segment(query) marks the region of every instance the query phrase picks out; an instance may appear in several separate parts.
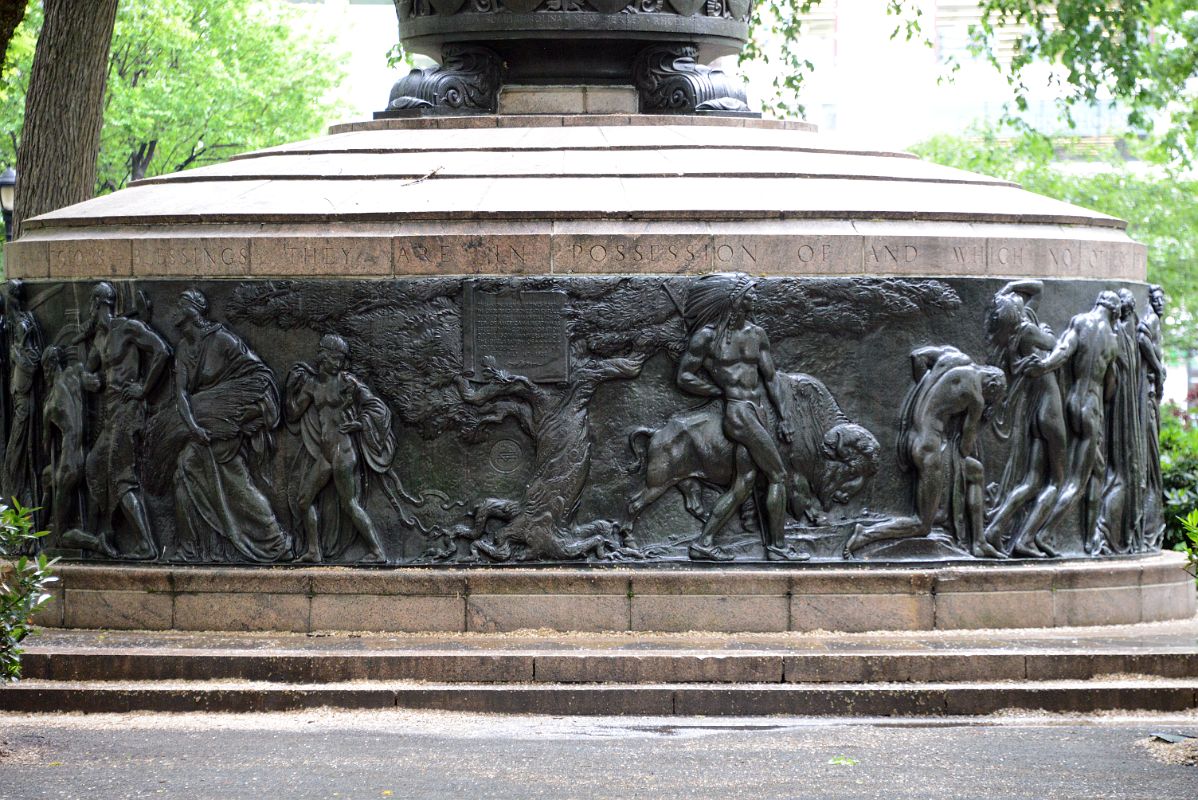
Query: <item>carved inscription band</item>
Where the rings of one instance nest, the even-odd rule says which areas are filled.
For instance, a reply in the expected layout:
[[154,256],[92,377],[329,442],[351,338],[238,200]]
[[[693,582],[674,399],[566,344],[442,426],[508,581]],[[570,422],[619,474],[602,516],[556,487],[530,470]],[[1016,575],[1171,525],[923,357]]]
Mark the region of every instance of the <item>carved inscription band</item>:
[[432,275],[641,274],[696,274],[737,269],[760,275],[801,276],[941,274],[967,276],[1041,277],[1143,280],[1146,272],[1146,247],[1129,241],[974,237],[821,235],[731,235],[700,233],[665,234],[537,234],[317,237],[231,237],[170,240],[120,239],[82,241],[25,239],[9,247],[8,275],[20,278],[154,277],[225,277],[300,275],[319,277]]

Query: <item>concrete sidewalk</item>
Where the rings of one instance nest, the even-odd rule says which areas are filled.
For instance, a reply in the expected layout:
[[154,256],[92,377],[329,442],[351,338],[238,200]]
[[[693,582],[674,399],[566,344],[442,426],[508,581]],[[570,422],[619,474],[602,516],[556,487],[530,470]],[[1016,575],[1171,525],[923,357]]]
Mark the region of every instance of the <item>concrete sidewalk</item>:
[[392,710],[377,712],[311,712],[247,715],[0,715],[0,795],[8,799],[175,797],[229,800],[236,798],[597,798],[884,798],[888,800],[1102,798],[1182,799],[1198,796],[1198,767],[1167,764],[1153,755],[1181,760],[1164,745],[1147,745],[1149,734],[1158,730],[1198,733],[1198,715],[1124,717],[1020,716],[961,724],[960,719],[916,724],[860,720],[830,724],[791,718],[696,719],[497,716]]

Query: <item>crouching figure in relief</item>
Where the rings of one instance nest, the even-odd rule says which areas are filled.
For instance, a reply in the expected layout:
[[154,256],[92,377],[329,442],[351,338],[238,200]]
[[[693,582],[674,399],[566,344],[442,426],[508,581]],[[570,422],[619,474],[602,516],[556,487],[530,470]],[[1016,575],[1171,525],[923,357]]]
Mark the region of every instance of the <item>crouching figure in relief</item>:
[[903,404],[898,441],[898,462],[904,470],[915,473],[915,515],[896,517],[869,525],[859,524],[845,545],[844,556],[851,559],[856,551],[872,542],[929,536],[939,520],[959,548],[979,556],[998,557],[1002,555],[983,537],[984,501],[983,466],[975,450],[981,426],[1007,387],[1004,373],[996,367],[977,365],[970,357],[952,346],[921,347],[911,353],[914,383]]

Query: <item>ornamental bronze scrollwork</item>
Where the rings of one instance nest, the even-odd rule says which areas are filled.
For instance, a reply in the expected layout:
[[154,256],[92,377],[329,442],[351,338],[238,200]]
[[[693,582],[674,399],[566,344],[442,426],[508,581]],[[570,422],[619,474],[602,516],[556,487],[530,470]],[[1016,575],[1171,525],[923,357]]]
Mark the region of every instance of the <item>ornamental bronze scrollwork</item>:
[[442,64],[430,68],[413,70],[393,86],[388,102],[388,111],[431,109],[467,112],[495,112],[501,80],[502,61],[498,55],[486,47],[466,45],[446,45],[442,50]]
[[697,63],[699,48],[692,44],[652,45],[641,51],[634,66],[633,79],[639,94],[641,112],[681,112],[690,113],[710,111],[749,113],[744,86],[722,71]]

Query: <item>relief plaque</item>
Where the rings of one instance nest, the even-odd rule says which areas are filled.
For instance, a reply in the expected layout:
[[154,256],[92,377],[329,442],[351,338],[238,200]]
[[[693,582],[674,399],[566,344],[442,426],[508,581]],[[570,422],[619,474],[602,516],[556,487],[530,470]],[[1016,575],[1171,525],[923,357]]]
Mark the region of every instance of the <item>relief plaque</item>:
[[463,287],[463,367],[468,377],[481,379],[484,360],[490,357],[499,368],[541,383],[565,382],[568,378],[569,353],[564,311],[567,299],[566,292],[547,290],[524,291],[506,290],[494,292],[480,290],[472,280]]

